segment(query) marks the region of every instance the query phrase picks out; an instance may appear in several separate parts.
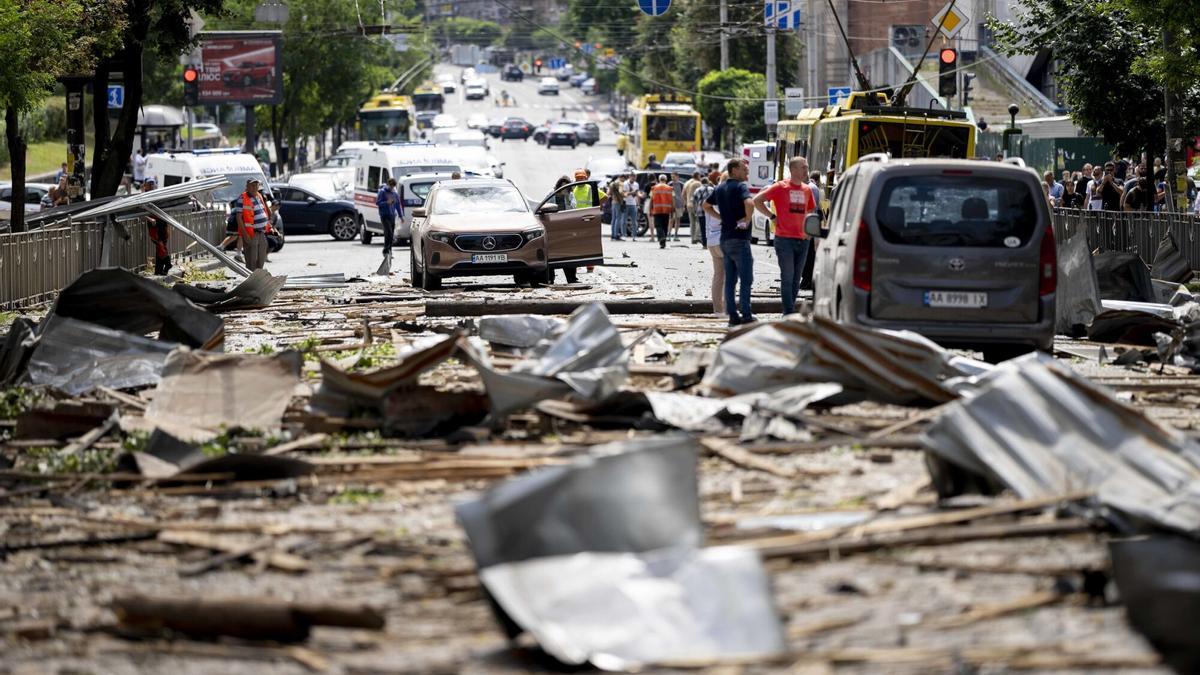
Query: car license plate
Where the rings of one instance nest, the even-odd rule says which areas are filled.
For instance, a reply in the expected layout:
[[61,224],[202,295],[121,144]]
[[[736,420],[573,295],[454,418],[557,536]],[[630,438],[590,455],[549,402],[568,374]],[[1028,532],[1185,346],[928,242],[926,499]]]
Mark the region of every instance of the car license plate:
[[507,254],[476,254],[472,256],[472,263],[503,263],[508,261],[508,257]]
[[984,292],[940,291],[931,290],[924,293],[924,304],[929,307],[940,308],[985,308],[988,304],[988,294]]

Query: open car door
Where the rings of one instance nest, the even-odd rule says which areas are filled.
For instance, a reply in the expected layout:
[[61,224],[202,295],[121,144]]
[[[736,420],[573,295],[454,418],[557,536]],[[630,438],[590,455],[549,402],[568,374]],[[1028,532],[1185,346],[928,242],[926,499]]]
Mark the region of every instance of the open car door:
[[[550,268],[574,267],[603,264],[601,213],[597,181],[581,181],[565,185],[549,195],[538,206],[536,211],[546,231],[548,263]],[[551,204],[556,206],[557,210],[543,208]],[[576,198],[576,188],[587,188],[578,190],[581,199]]]

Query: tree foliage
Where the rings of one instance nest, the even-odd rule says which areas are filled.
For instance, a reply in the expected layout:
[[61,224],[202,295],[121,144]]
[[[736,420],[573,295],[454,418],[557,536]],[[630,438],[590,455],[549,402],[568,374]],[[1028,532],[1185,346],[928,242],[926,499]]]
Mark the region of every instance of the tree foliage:
[[434,35],[445,43],[467,43],[488,46],[498,42],[505,32],[501,26],[495,22],[464,17],[450,17],[437,21],[431,28]]
[[[1102,137],[1124,155],[1133,155],[1144,150],[1159,155],[1165,148],[1164,98],[1163,85],[1167,78],[1166,64],[1177,59],[1163,56],[1161,38],[1162,24],[1145,22],[1155,14],[1130,11],[1131,0],[1101,0],[1089,3],[1079,3],[1068,0],[1019,0],[1019,13],[1013,23],[992,22],[1000,52],[1010,55],[1038,53],[1051,45],[1060,64],[1056,76],[1063,102],[1068,107],[1071,118],[1085,133]],[[1199,120],[1200,96],[1191,81],[1179,91],[1183,108],[1185,127],[1194,129]],[[1140,1],[1135,4],[1166,4]]]
[[743,139],[765,138],[766,133],[761,100],[766,97],[765,75],[736,68],[725,70],[712,70],[697,83],[696,107],[711,130],[714,138],[723,146],[731,147],[736,141],[731,137],[735,135]]

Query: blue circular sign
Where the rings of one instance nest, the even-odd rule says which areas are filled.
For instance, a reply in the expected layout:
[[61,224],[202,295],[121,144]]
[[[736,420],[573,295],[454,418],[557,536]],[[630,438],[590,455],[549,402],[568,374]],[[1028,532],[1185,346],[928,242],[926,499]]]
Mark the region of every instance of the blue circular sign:
[[639,7],[643,13],[652,16],[660,16],[666,13],[670,7],[671,0],[638,0]]

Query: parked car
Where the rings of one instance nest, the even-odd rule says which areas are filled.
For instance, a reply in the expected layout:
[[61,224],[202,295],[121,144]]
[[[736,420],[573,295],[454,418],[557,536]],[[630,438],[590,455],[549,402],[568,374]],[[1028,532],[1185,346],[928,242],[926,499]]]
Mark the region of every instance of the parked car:
[[506,118],[490,118],[484,131],[493,138],[501,138],[503,133],[503,128],[506,122]]
[[579,137],[579,141],[589,146],[594,146],[600,139],[600,128],[595,122],[583,122],[576,125],[576,130]]
[[593,180],[601,180],[603,185],[611,181],[622,173],[632,169],[622,157],[608,156],[603,157],[591,158],[586,165],[587,170],[591,172],[591,176]]
[[328,234],[338,241],[351,241],[359,235],[359,222],[353,201],[343,199],[328,198],[308,189],[291,184],[277,184],[271,184],[271,190],[278,200],[287,235],[304,234]]
[[501,72],[501,80],[519,82],[523,81],[524,73],[517,65],[509,63],[504,66]]
[[485,130],[488,124],[487,116],[482,113],[476,113],[469,116],[466,122],[467,129]]
[[580,87],[581,92],[588,95],[595,95],[599,94],[598,84],[595,78],[589,77],[588,79],[584,80]]
[[570,86],[578,88],[589,76],[585,73],[577,73],[570,76],[567,80]]
[[[555,192],[533,210],[519,190],[509,181],[485,178],[468,178],[436,183],[429,192],[425,206],[413,211],[411,257],[412,285],[430,290],[439,288],[445,277],[512,274],[517,283],[545,282],[556,267],[601,264],[603,256],[598,207],[563,210],[554,202]],[[558,191],[565,195],[577,185],[572,183]]]
[[700,170],[696,157],[696,153],[686,152],[669,152],[663,158],[662,163],[662,170],[667,173],[677,173],[683,176],[690,176],[695,172]]
[[527,140],[533,135],[534,129],[527,121],[522,118],[516,117],[511,117],[504,121],[501,131],[500,136],[502,140],[514,139]]
[[567,124],[556,124],[551,126],[546,135],[546,147],[549,148],[558,145],[567,145],[573,148],[577,147],[580,141],[578,133],[575,127]]
[[343,180],[344,174],[337,172],[316,170],[311,172],[293,174],[288,177],[287,184],[307,190],[325,199],[343,199],[353,201],[353,167],[349,167],[350,174],[348,182]]
[[[55,186],[49,183],[25,183],[24,212],[27,215],[42,211],[41,201],[47,196],[50,188]],[[13,199],[12,185],[10,182],[0,183],[0,220],[6,221],[10,219]]]
[[1033,349],[1050,350],[1055,332],[1056,248],[1049,209],[1035,172],[1005,163],[983,163],[964,160],[871,160],[870,156],[847,170],[834,190],[827,230],[812,220],[804,225],[808,235],[820,237],[814,272],[814,313],[840,322],[880,328],[912,330],[947,346],[981,350],[988,361],[998,361]]
[[552,77],[542,77],[539,83],[537,91],[539,95],[559,95],[559,83]]

